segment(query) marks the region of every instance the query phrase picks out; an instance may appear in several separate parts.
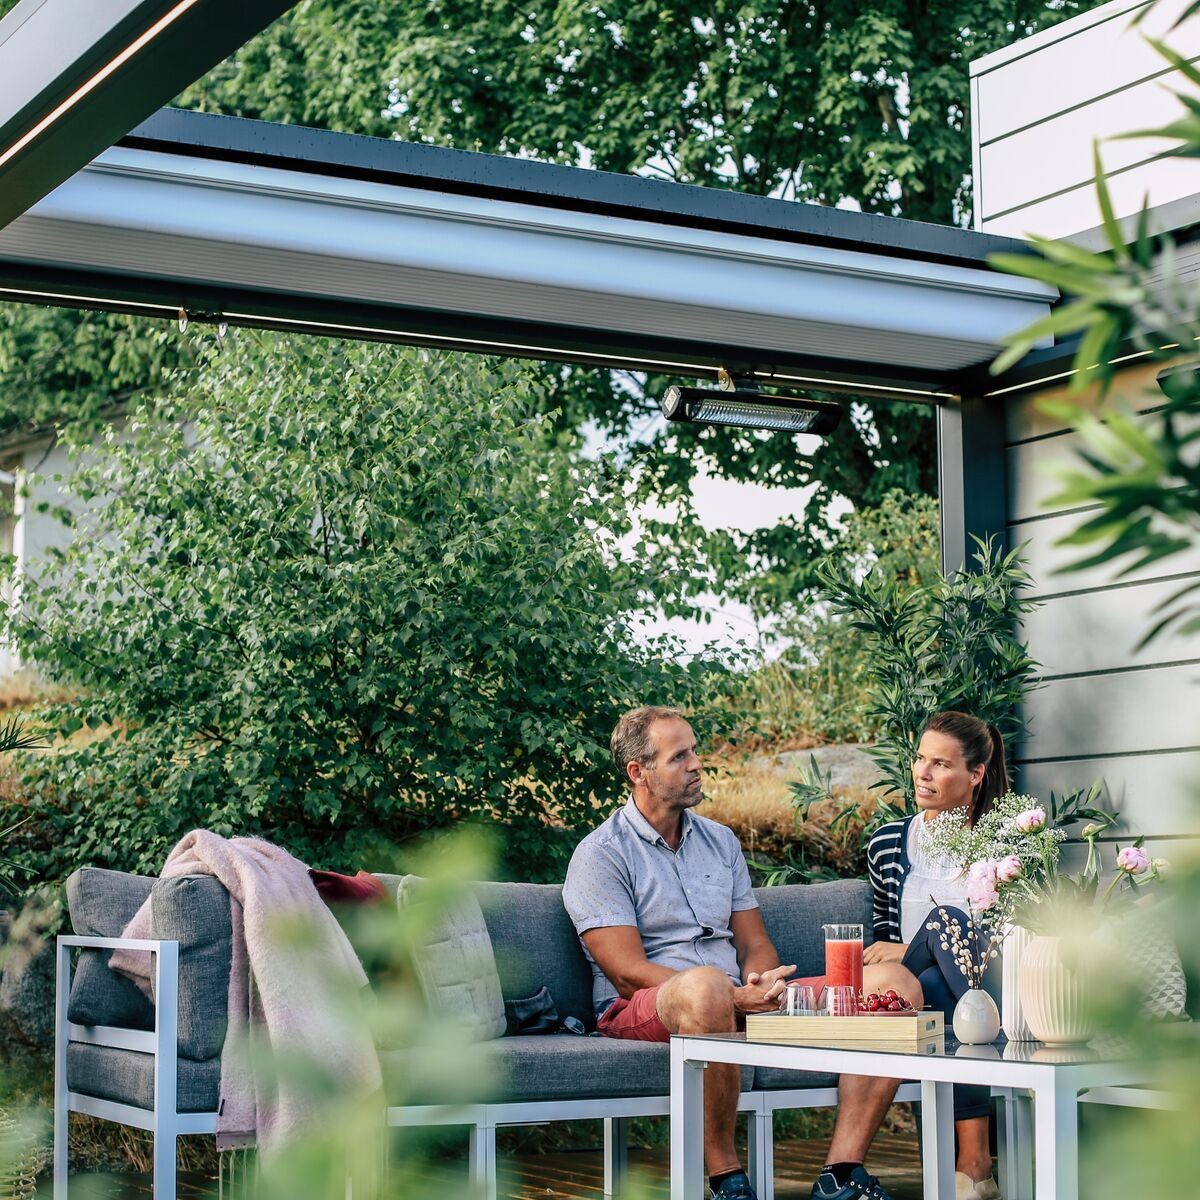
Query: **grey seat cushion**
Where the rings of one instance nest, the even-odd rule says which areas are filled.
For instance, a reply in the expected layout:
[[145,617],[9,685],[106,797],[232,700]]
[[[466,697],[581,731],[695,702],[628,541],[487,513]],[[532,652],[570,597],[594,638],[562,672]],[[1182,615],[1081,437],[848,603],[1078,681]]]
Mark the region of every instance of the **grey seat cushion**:
[[[126,978],[111,971],[108,966],[111,950],[82,950],[79,955],[73,975],[69,1004],[69,1021],[84,1025],[108,1025],[144,1030],[153,1029],[153,1009],[147,998]],[[72,930],[80,936],[118,937],[150,893],[155,879],[97,868],[82,868],[71,875],[65,884]]]
[[591,972],[582,951],[576,931],[562,903],[561,885],[485,882],[474,885],[491,939],[505,1001],[530,997],[543,986],[548,987],[560,1017],[575,1016],[589,1029],[594,1028]]
[[232,949],[230,896],[221,883],[211,875],[190,875],[156,880],[152,890],[152,927],[155,938],[179,941],[179,1010],[178,1037],[179,1055],[186,1060],[203,1061],[220,1056],[226,1032]]
[[836,1084],[839,1076],[818,1072],[787,1070],[771,1067],[766,1068],[760,1067],[755,1070],[753,1084],[756,1090],[786,1090],[805,1087],[830,1087]]
[[[154,1096],[154,1057],[148,1054],[82,1043],[70,1043],[67,1050],[67,1078],[70,1089],[87,1095],[129,1104],[142,1109],[152,1109]],[[177,1086],[178,1112],[215,1112],[218,1103],[220,1067],[218,1058],[199,1063],[181,1058],[178,1062]]]
[[796,963],[798,976],[816,976],[824,973],[824,942],[822,925],[828,923],[859,923],[863,925],[865,940],[871,942],[872,920],[870,884],[861,880],[840,880],[827,883],[758,888],[754,889],[767,930],[784,964]]
[[[451,1079],[437,1069],[436,1052],[417,1048],[380,1053],[388,1104],[430,1104],[486,1101],[496,1103],[540,1100],[664,1096],[669,1093],[669,1046],[664,1044],[562,1034],[507,1037],[475,1045],[470,1052],[478,1055],[479,1070],[469,1079]],[[752,1069],[742,1070],[742,1089],[750,1088]],[[478,1080],[488,1080],[486,1094],[480,1094]],[[424,1088],[416,1080],[430,1080]]]

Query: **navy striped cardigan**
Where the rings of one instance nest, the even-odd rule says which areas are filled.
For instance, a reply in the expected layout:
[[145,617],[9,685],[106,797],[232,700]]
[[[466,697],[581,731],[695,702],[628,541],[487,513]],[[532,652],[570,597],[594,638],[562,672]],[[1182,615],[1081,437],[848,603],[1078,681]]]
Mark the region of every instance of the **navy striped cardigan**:
[[900,902],[904,882],[911,868],[907,850],[907,836],[914,814],[880,826],[869,840],[867,853],[868,873],[873,895],[873,924],[875,941],[901,943]]

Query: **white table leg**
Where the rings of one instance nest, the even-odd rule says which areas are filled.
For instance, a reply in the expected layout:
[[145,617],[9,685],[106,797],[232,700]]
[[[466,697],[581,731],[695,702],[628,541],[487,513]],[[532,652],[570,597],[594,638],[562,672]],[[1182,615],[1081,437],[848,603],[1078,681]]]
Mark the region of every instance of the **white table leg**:
[[1045,1085],[1035,1091],[1034,1135],[1035,1141],[1035,1200],[1078,1200],[1078,1099],[1075,1091]]
[[952,1200],[955,1192],[954,1167],[953,1084],[924,1080],[921,1085],[921,1112],[923,1147],[923,1194],[926,1200]]
[[671,1200],[694,1200],[704,1194],[703,1131],[703,1073],[706,1063],[684,1060],[684,1040],[677,1037],[671,1040],[670,1089],[670,1162]]

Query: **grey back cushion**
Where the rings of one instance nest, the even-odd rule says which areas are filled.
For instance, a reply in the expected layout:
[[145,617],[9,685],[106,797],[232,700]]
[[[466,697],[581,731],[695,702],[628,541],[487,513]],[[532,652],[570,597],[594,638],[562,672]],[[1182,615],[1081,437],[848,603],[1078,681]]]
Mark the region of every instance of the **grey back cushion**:
[[[228,893],[215,877],[198,875],[162,880],[95,868],[81,868],[67,880],[68,908],[75,933],[90,936],[118,937],[147,897],[151,897],[152,937],[179,942],[179,1003],[178,1046],[180,1056],[198,1062],[219,1056],[223,1045],[227,1018],[231,947],[230,903]],[[108,969],[109,951],[82,951],[73,976],[69,1005],[69,1019],[75,1023],[151,1030],[155,1022],[151,1002],[126,978]]]
[[548,884],[482,882],[474,885],[492,942],[496,965],[505,1001],[529,997],[545,985],[552,996],[560,1018],[574,1016],[593,1029],[592,973],[585,959],[575,930],[562,902],[562,885]]
[[[82,950],[79,955],[72,981],[68,1011],[68,1020],[81,1025],[105,1025],[151,1031],[154,1023],[153,1009],[148,999],[125,977],[112,972],[108,966],[111,950]],[[115,871],[85,867],[74,872],[66,882],[69,915],[74,933],[81,936],[118,937],[149,895],[155,879]]]
[[178,1043],[180,1057],[202,1062],[221,1055],[227,1023],[232,947],[230,896],[222,884],[212,875],[188,875],[155,881],[151,894],[152,928],[155,938],[179,941],[179,1002]]
[[816,976],[824,973],[824,940],[822,926],[827,923],[854,923],[863,925],[865,942],[872,941],[871,885],[861,880],[840,880],[827,883],[755,888],[754,893],[759,903],[766,928],[778,952],[782,964],[796,963],[798,976]]

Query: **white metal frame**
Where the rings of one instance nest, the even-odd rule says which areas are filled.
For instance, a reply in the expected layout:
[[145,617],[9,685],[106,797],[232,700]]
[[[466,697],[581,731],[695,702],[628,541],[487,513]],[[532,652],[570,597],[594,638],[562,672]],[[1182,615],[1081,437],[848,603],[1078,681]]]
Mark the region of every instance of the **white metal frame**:
[[[217,1113],[179,1113],[177,1096],[178,942],[165,940],[64,936],[57,938],[54,1097],[53,1199],[68,1200],[69,1113],[77,1112],[145,1130],[153,1133],[153,1181],[155,1200],[176,1200],[176,1138],[193,1134],[216,1134]],[[68,1020],[73,949],[124,949],[149,951],[154,957],[155,1019],[153,1031],[137,1031],[114,1027],[77,1025]],[[71,1041],[147,1053],[154,1057],[154,1108],[145,1109],[68,1090],[66,1049]]]

